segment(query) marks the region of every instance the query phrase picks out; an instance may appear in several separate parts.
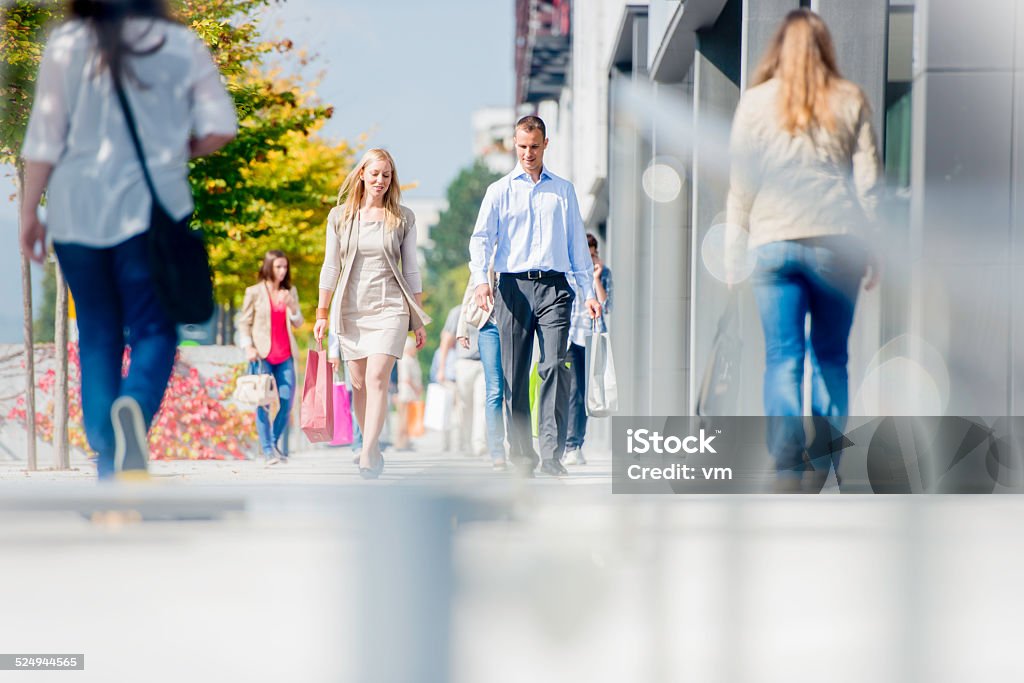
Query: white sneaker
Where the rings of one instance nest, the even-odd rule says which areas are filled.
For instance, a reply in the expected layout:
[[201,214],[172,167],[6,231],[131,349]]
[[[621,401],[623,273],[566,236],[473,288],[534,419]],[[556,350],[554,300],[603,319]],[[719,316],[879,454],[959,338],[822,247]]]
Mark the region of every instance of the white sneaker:
[[115,440],[115,472],[119,475],[140,475],[144,478],[147,472],[149,455],[147,433],[141,409],[137,401],[130,396],[121,396],[114,401],[111,408],[111,415]]
[[563,460],[564,464],[575,465],[587,465],[586,460],[581,449],[577,448],[568,452]]

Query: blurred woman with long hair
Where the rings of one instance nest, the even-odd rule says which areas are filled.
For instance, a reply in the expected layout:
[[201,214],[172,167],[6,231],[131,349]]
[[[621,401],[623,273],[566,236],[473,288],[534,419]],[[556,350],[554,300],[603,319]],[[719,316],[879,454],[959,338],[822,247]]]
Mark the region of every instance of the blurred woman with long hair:
[[[130,107],[154,190],[165,210],[177,221],[188,215],[193,205],[188,176],[190,158],[211,154],[234,137],[237,125],[234,105],[205,43],[188,29],[172,19],[163,0],[75,0],[68,5],[68,20],[51,33],[40,65],[34,102],[22,152],[25,170],[21,224],[21,248],[36,262],[43,263],[49,237],[74,298],[79,332],[84,429],[90,446],[96,453],[99,479],[113,478],[115,471],[145,473],[148,459],[147,434],[170,377],[177,347],[176,329],[157,297],[148,257],[146,235],[153,200],[114,84],[120,82]],[[127,345],[132,349],[128,374],[122,378],[122,358]],[[48,199],[45,226],[37,212],[44,190]]]
[[[731,141],[732,163],[727,209],[727,243],[729,282],[738,280],[746,246],[756,257],[752,280],[765,338],[764,409],[768,417],[768,448],[775,458],[781,490],[797,490],[806,467],[804,453],[808,451],[813,465],[827,473],[828,462],[813,462],[820,451],[804,443],[802,385],[808,341],[811,361],[811,411],[820,427],[817,439],[827,441],[834,429],[842,429],[848,409],[848,342],[859,286],[871,289],[878,281],[878,267],[864,238],[875,222],[880,166],[870,106],[862,90],[839,74],[831,33],[819,15],[802,8],[788,13],[757,69],[750,88],[741,97],[735,116]],[[810,336],[805,334],[806,317],[810,316]]]
[[[414,332],[417,350],[425,343],[425,325],[431,321],[422,308],[422,287],[417,258],[417,237],[414,213],[400,204],[401,194],[394,158],[385,149],[368,150],[341,186],[337,206],[330,212],[327,223],[325,256],[321,274],[314,338],[322,341],[328,326],[339,336],[342,358],[347,362],[352,382],[354,412],[364,438],[359,463],[361,477],[369,479],[378,477],[383,470],[383,458],[379,446],[379,438],[386,418],[388,384],[395,361],[402,357],[409,331]],[[335,295],[341,304],[332,308],[330,304]]]

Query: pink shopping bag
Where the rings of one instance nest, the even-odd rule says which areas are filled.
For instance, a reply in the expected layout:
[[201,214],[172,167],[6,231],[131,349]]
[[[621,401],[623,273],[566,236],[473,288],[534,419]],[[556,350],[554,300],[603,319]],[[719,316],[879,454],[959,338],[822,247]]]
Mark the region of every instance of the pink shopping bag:
[[353,440],[353,429],[349,390],[345,383],[334,386],[334,438],[329,445],[336,446],[343,446],[351,444]]
[[329,442],[334,436],[334,413],[333,400],[334,396],[333,373],[325,351],[309,349],[307,357],[307,362],[303,385],[300,413],[301,428],[311,443]]

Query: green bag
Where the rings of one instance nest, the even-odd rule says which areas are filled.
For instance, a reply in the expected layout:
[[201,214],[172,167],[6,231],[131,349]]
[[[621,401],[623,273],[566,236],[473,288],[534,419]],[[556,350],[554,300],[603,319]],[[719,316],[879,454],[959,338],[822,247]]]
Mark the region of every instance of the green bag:
[[531,369],[529,387],[530,407],[532,430],[533,437],[539,438],[539,403],[538,399],[539,393],[540,379],[538,371],[538,364],[534,363]]

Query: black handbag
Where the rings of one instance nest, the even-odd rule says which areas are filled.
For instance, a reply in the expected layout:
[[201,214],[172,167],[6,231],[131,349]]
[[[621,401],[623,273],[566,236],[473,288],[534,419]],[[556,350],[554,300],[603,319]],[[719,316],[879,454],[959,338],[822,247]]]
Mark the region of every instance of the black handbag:
[[710,357],[706,366],[696,407],[696,415],[701,416],[722,416],[735,415],[738,409],[738,394],[740,378],[742,343],[736,331],[738,312],[738,298],[736,293],[732,292],[719,322]]
[[175,220],[162,205],[148,168],[134,118],[119,77],[112,74],[115,90],[152,199],[152,205],[147,238],[147,248],[150,271],[157,296],[170,320],[177,324],[198,324],[210,320],[214,313],[213,280],[207,251],[201,236],[190,228],[191,213],[180,220]]

